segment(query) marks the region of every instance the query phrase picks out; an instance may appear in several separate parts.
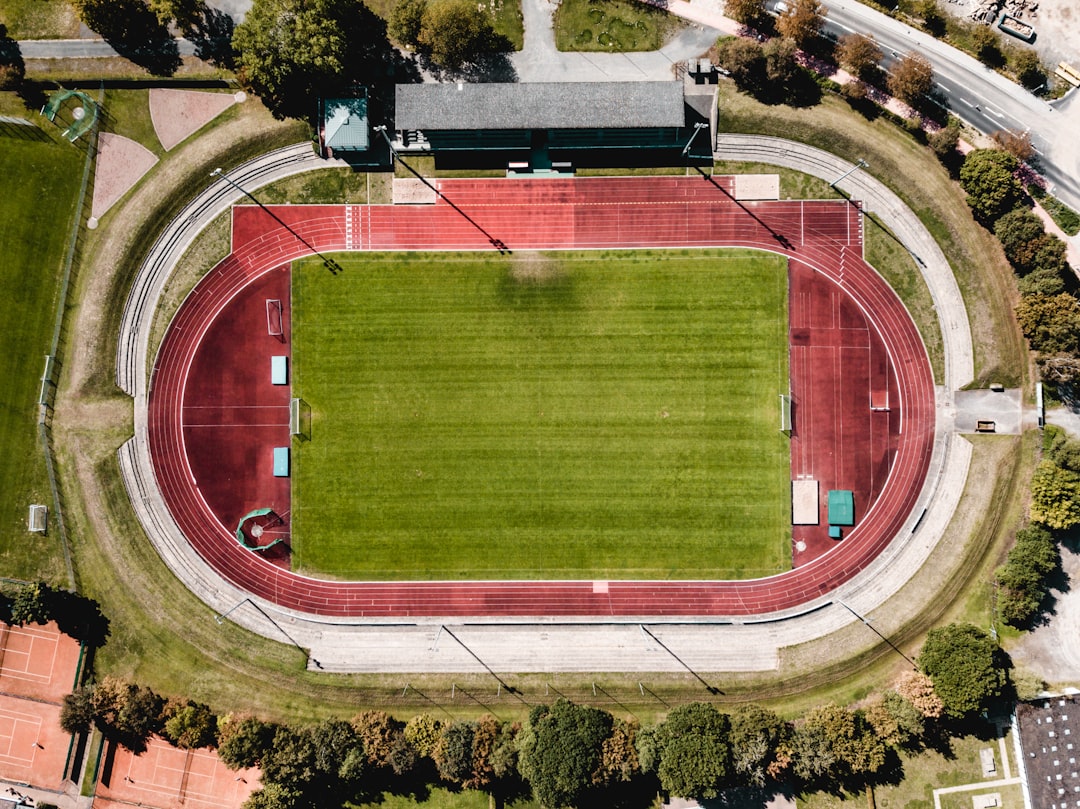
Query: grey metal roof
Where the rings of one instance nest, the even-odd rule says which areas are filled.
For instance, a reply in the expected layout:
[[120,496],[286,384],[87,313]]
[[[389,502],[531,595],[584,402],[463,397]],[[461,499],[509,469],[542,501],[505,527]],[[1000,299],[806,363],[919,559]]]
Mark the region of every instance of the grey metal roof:
[[680,81],[657,82],[499,83],[417,84],[397,86],[395,124],[398,129],[460,130],[483,129],[604,128],[677,127],[685,124],[683,85]]

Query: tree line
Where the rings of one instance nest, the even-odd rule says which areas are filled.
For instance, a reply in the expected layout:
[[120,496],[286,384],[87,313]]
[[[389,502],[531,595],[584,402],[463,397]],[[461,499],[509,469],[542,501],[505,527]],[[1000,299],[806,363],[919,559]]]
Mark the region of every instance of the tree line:
[[564,700],[532,706],[523,721],[506,721],[487,714],[477,719],[446,718],[423,712],[405,722],[383,711],[365,710],[347,720],[334,718],[310,726],[272,722],[244,713],[215,714],[207,705],[180,698],[164,698],[147,687],[109,676],[79,688],[64,699],[60,722],[68,733],[84,733],[94,726],[110,741],[140,752],[154,733],[183,749],[213,748],[229,769],[260,768],[262,785],[246,802],[245,809],[311,809],[377,802],[387,792],[424,799],[433,787],[484,792],[500,807],[530,797],[545,807],[648,807],[657,793],[704,800],[730,795],[732,790],[859,791],[870,785],[894,782],[904,775],[900,755],[937,744],[984,711],[1005,710],[1012,696],[1008,659],[985,631],[965,623],[931,630],[918,659],[918,669],[906,673],[892,687],[853,706],[822,705],[793,720],[752,702],[730,708],[699,701],[674,707],[660,722],[644,725],[601,709]]

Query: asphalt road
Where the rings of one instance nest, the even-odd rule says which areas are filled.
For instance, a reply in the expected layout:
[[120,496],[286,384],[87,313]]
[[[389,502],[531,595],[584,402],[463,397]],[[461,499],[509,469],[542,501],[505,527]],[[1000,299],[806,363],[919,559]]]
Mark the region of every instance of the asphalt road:
[[1052,185],[1055,194],[1075,208],[1080,208],[1080,142],[1075,133],[1080,130],[1080,107],[1074,102],[1075,92],[1055,104],[1050,104],[984,66],[975,59],[916,29],[852,0],[828,0],[827,30],[840,35],[854,31],[874,36],[885,54],[885,67],[909,51],[916,50],[929,60],[933,67],[943,104],[954,114],[981,132],[988,134],[998,130],[1028,130],[1038,155],[1037,167]]

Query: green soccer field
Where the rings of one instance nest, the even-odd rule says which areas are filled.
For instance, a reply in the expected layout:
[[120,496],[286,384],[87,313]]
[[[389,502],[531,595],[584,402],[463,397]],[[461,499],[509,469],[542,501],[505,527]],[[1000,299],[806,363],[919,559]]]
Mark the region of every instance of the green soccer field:
[[787,278],[785,259],[756,251],[688,251],[549,254],[351,254],[338,257],[345,271],[334,277],[317,261],[296,264],[293,275],[293,391],[312,407],[311,440],[296,444],[292,499],[293,566],[303,573],[352,579],[745,578],[772,574],[790,568],[790,468],[788,439],[779,430],[779,393],[788,391]]

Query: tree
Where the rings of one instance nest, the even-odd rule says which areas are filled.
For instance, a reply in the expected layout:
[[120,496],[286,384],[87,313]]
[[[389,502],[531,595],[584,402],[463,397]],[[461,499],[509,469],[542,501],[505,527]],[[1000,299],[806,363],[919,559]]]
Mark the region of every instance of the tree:
[[433,755],[440,776],[445,780],[461,784],[471,779],[473,770],[473,745],[477,727],[475,722],[463,720],[456,720],[443,728],[442,735]]
[[263,784],[262,788],[253,792],[243,804],[241,809],[295,809],[300,803],[300,796],[299,792],[281,784],[271,782]]
[[1046,82],[1047,77],[1037,52],[1033,50],[1023,49],[1018,49],[1014,51],[1012,67],[1020,83],[1029,90],[1037,88]]
[[20,87],[25,77],[25,63],[18,42],[8,36],[6,25],[0,24],[0,90],[14,90]]
[[316,98],[344,94],[357,81],[371,82],[374,77],[384,76],[394,60],[386,34],[386,25],[359,0],[254,0],[242,24],[235,29],[233,44],[239,53],[240,77],[259,96],[276,118],[314,116]]
[[928,635],[918,659],[919,668],[933,681],[935,691],[942,701],[946,714],[954,718],[963,719],[986,709],[1001,696],[1005,681],[1005,672],[997,665],[998,647],[986,631],[970,624],[960,623],[932,629]]
[[1080,473],[1059,467],[1048,459],[1043,459],[1038,465],[1031,483],[1031,494],[1032,500],[1030,508],[1031,518],[1036,521],[1056,530],[1068,530],[1080,525]]
[[1038,251],[1038,241],[1046,234],[1042,220],[1028,209],[1017,209],[1006,213],[994,223],[994,233],[1003,246],[1006,256],[1017,272],[1023,275],[1034,269],[1034,258]]
[[944,712],[944,706],[940,698],[935,692],[932,680],[922,672],[914,671],[906,671],[897,683],[895,689],[900,696],[913,705],[924,718],[935,719],[941,717]]
[[147,0],[147,4],[162,24],[167,24],[171,21],[175,21],[178,26],[182,28],[194,23],[206,8],[203,0]]
[[219,735],[218,756],[229,769],[236,770],[260,766],[272,747],[277,727],[253,717],[242,717],[226,716],[220,724]]
[[403,725],[384,711],[369,710],[360,713],[352,719],[352,725],[361,742],[369,764],[378,767],[389,767],[396,737],[402,733]]
[[764,0],[724,0],[724,15],[729,18],[745,25],[750,25],[764,18],[766,13]]
[[972,42],[978,59],[990,67],[997,68],[1004,65],[1005,59],[1001,49],[999,38],[990,25],[977,25],[972,32]]
[[92,689],[91,702],[95,715],[95,723],[105,736],[121,744],[136,753],[144,752],[149,735],[160,732],[163,728],[162,714],[165,700],[147,687],[138,685],[113,677],[106,677]]
[[19,588],[12,602],[11,611],[11,619],[13,624],[21,626],[28,624],[45,624],[50,620],[49,599],[51,588],[45,582],[36,582]]
[[777,31],[784,37],[793,40],[799,48],[806,48],[817,38],[823,25],[826,11],[822,4],[817,0],[791,0],[786,10],[780,14],[776,22]]
[[878,699],[870,704],[865,711],[865,716],[875,733],[884,744],[897,750],[908,749],[918,745],[922,740],[925,730],[925,718],[915,706],[895,691],[889,689]]
[[754,39],[746,38],[734,38],[722,41],[719,45],[718,58],[721,66],[730,73],[731,77],[738,88],[745,91],[755,89],[763,84],[765,73],[765,58],[762,45]]
[[1063,429],[1054,425],[1045,425],[1043,432],[1042,448],[1046,457],[1061,467],[1075,471],[1080,471],[1080,439],[1074,439]]
[[1054,296],[1030,295],[1021,299],[1016,308],[1017,319],[1022,330],[1034,349],[1047,354],[1065,354],[1074,355],[1080,347],[1080,301],[1068,293],[1062,293]]
[[659,760],[657,771],[662,787],[670,794],[685,798],[703,799],[716,797],[731,775],[730,718],[710,705],[701,703],[692,703],[675,708],[660,727],[658,736]]
[[81,687],[64,697],[60,715],[60,725],[65,732],[74,735],[88,731],[93,724],[96,716],[93,703],[91,690]]
[[782,88],[789,86],[801,69],[796,59],[797,47],[793,41],[785,38],[775,38],[765,43],[762,49],[765,60],[765,72],[767,80]]
[[915,7],[915,13],[922,18],[924,28],[934,36],[939,37],[943,36],[946,31],[945,19],[940,8],[935,0],[918,0]]
[[[1066,287],[1065,280],[1060,272],[1052,269],[1038,269],[1031,272],[1019,280],[1018,287],[1022,296],[1037,295],[1052,297],[1065,291]],[[1049,381],[1053,381],[1044,372],[1043,378]],[[1047,358],[1040,358],[1041,363]]]
[[856,77],[865,79],[873,74],[884,54],[873,37],[858,33],[843,35],[839,40],[836,55],[838,62]]
[[967,155],[960,170],[960,183],[967,195],[967,203],[982,222],[991,223],[1017,207],[1024,195],[1022,186],[1013,174],[1019,166],[1015,156],[996,149],[975,149]]
[[602,786],[631,781],[641,770],[636,748],[637,724],[617,719],[614,722],[611,734],[602,744],[601,763],[595,781]]
[[436,65],[451,71],[457,71],[469,64],[473,64],[482,56],[508,49],[508,44],[495,34],[491,18],[486,10],[467,0],[433,0],[424,11],[417,42]]
[[610,734],[613,726],[613,717],[604,711],[560,700],[550,706],[543,705],[532,708],[526,723],[518,737],[520,772],[531,786],[536,800],[547,809],[577,805],[589,791],[600,768],[603,744]]
[[885,763],[885,745],[861,712],[853,711],[834,704],[829,704],[810,711],[804,719],[804,727],[814,728],[814,734],[829,750],[834,763],[829,773],[833,777],[852,778],[863,781],[878,771]]
[[949,123],[944,127],[928,134],[927,139],[929,145],[937,157],[943,161],[955,155],[960,137],[960,130],[954,119],[950,119]]
[[207,705],[193,702],[194,701],[171,701],[167,703],[163,712],[164,722],[163,735],[177,747],[191,750],[215,746],[217,739],[217,718]]
[[419,44],[419,40],[423,17],[428,5],[426,0],[397,0],[392,8],[388,24],[388,31],[391,37],[406,46],[414,47]]
[[758,787],[764,786],[769,775],[770,769],[775,762],[777,751],[789,734],[787,723],[774,713],[754,704],[745,704],[736,709],[731,716],[730,743],[733,769],[736,775],[746,784]]
[[413,716],[406,724],[403,731],[404,737],[413,747],[420,756],[427,757],[432,757],[441,736],[443,725],[441,721],[429,714],[424,713]]
[[792,773],[798,780],[807,785],[813,785],[825,782],[834,776],[838,764],[836,754],[826,737],[824,726],[820,723],[804,721],[796,725],[790,741],[790,749],[792,760]]
[[894,64],[887,80],[887,86],[890,93],[900,100],[912,106],[932,88],[934,80],[933,70],[928,60],[919,53],[913,51],[904,55]]

